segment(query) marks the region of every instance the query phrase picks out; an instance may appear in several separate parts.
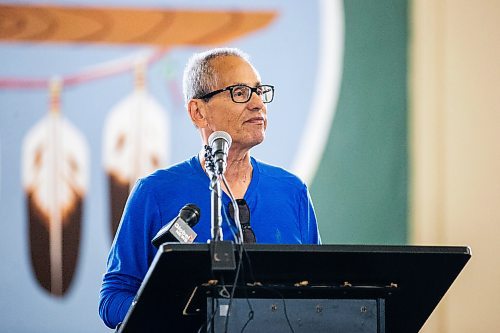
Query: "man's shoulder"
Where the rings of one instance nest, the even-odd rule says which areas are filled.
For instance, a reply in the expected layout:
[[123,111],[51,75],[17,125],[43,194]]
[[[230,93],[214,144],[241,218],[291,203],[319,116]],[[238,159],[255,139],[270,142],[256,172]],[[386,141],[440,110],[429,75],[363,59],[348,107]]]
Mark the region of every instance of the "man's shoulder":
[[282,167],[271,164],[252,158],[254,163],[259,169],[260,177],[267,178],[267,180],[272,180],[276,181],[285,182],[295,186],[301,187],[305,186],[304,182],[296,175],[290,171]]
[[144,186],[151,187],[163,186],[164,184],[181,179],[184,181],[191,179],[192,174],[196,173],[196,164],[197,158],[193,157],[191,158],[177,163],[162,169],[158,169],[149,175],[139,179],[139,183]]

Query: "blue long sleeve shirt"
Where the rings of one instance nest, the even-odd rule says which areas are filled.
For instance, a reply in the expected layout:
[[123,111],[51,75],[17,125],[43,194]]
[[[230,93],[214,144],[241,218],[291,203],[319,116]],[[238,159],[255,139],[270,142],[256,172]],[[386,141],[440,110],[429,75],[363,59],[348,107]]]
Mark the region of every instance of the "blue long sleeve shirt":
[[[101,318],[108,327],[113,328],[123,320],[157,251],[151,243],[152,239],[160,229],[178,215],[180,209],[187,203],[193,203],[199,207],[201,212],[200,220],[193,228],[197,235],[196,242],[206,242],[210,239],[211,217],[211,209],[209,179],[202,168],[198,156],[190,159],[166,169],[159,170],[145,178],[138,180],[127,201],[118,230],[110,251],[107,264],[107,271],[104,276],[100,294],[99,311]],[[269,165],[251,158],[253,169],[252,178],[244,197],[250,209],[250,222],[258,243],[273,244],[320,244],[320,238],[313,206],[307,187],[299,178],[281,168]],[[232,233],[228,224],[224,220],[222,230],[225,240],[232,239]],[[223,193],[222,197],[223,215],[228,215],[229,196]]]

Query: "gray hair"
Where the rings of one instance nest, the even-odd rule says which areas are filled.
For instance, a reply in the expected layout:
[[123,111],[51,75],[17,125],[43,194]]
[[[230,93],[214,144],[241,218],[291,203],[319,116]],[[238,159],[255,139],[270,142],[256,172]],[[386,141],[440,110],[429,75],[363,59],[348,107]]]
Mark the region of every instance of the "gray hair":
[[189,60],[184,70],[183,79],[183,92],[186,105],[191,99],[200,97],[211,92],[217,85],[218,81],[218,77],[214,67],[212,64],[212,60],[220,57],[231,56],[236,56],[241,58],[249,63],[253,67],[250,62],[247,54],[236,48],[216,48],[203,52],[194,54]]

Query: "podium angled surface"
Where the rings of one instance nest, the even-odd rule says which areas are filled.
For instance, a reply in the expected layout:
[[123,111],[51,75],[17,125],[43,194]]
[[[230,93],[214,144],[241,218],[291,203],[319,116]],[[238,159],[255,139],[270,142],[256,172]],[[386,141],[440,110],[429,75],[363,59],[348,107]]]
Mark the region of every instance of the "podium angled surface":
[[[335,245],[276,245],[248,244],[243,258],[244,268],[240,273],[246,282],[258,282],[265,286],[276,286],[285,299],[296,298],[300,294],[302,298],[346,299],[383,298],[385,303],[385,332],[419,332],[422,326],[472,255],[468,247]],[[235,273],[231,271],[219,272],[215,275],[211,272],[209,244],[188,244],[168,243],[161,246],[138,292],[136,298],[118,332],[196,332],[206,321],[206,307],[194,300],[200,293],[194,291],[206,289],[210,281],[223,279],[226,285],[233,285]],[[190,315],[182,315],[187,305]],[[259,293],[259,286],[252,291]],[[251,271],[246,259],[250,259]]]

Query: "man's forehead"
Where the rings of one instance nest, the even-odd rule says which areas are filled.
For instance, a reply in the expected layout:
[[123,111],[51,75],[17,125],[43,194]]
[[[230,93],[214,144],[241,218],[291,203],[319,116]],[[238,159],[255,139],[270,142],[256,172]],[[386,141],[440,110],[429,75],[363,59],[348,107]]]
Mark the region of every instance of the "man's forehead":
[[242,84],[254,86],[259,85],[261,82],[260,76],[256,69],[246,60],[237,56],[230,55],[232,56],[225,56],[214,59],[213,66],[219,83],[226,85],[233,85]]

